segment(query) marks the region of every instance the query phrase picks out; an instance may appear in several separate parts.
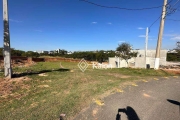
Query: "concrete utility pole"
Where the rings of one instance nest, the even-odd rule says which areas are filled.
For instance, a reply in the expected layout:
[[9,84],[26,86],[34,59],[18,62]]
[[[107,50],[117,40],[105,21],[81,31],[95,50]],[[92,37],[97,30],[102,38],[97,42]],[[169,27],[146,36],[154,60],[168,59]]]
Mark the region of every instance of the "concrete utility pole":
[[4,48],[3,52],[4,58],[4,73],[5,77],[10,78],[12,77],[11,60],[11,56],[10,41],[9,28],[8,9],[8,4],[7,0],[3,0],[3,13],[4,29]]
[[160,56],[160,52],[162,40],[162,37],[164,28],[164,24],[165,20],[166,10],[167,0],[164,0],[164,3],[162,13],[161,21],[160,25],[158,38],[156,50],[155,61],[155,65],[154,69],[159,69],[159,64]]
[[146,29],[146,34],[145,47],[145,68],[147,68],[147,53],[148,41],[148,26]]

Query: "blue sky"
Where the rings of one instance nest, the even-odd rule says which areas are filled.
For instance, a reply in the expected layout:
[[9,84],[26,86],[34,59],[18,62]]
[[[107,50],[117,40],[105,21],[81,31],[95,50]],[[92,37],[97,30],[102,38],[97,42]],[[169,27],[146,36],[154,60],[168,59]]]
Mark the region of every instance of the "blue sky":
[[[98,50],[115,50],[118,45],[122,42],[127,42],[131,44],[134,49],[144,49],[145,38],[144,37],[146,31],[145,28],[150,26],[161,14],[162,8],[153,9],[149,10],[133,11],[114,9],[103,8],[92,5],[82,1],[76,0],[8,0],[9,6],[9,11],[10,29],[11,47],[17,49],[26,50],[53,50],[58,48],[65,49],[69,51]],[[127,8],[142,8],[158,6],[163,5],[163,0],[88,0],[88,1],[107,6],[111,6]],[[162,45],[162,49],[171,49],[175,47],[176,41],[180,40],[180,21],[165,20],[165,25],[163,38]],[[150,28],[149,38],[148,49],[155,49],[156,47],[159,28],[160,23],[160,19]],[[165,18],[170,19],[180,20],[180,2],[174,4],[179,0],[173,0],[170,5],[174,8],[178,7],[179,10]],[[1,47],[3,44],[3,23],[2,6],[2,2],[0,2],[0,10],[1,8],[0,17],[1,20],[0,25],[0,37],[2,41]]]

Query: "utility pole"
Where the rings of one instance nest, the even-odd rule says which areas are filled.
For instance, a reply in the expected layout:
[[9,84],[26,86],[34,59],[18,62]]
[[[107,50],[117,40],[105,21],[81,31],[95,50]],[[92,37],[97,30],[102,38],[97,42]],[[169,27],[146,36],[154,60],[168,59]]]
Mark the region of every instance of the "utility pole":
[[147,68],[147,53],[148,41],[148,31],[149,33],[148,28],[147,26],[146,30],[146,34],[145,47],[145,68]]
[[155,61],[155,65],[154,69],[159,69],[159,64],[160,56],[160,52],[162,40],[162,37],[164,28],[164,24],[165,20],[166,10],[167,0],[164,0],[164,3],[162,13],[160,26],[159,31],[157,45],[156,50]]
[[8,4],[7,0],[3,0],[3,13],[4,29],[4,48],[3,52],[4,58],[4,73],[5,77],[10,78],[12,77],[12,73],[11,62],[11,56],[10,41],[9,28],[8,9]]

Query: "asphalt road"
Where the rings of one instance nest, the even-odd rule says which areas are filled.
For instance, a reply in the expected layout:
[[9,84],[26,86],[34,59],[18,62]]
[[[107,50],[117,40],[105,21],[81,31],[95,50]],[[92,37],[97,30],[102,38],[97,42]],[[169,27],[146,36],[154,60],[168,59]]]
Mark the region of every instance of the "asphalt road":
[[100,106],[94,103],[90,105],[87,109],[83,110],[80,114],[75,117],[74,120],[180,120],[180,78],[170,77],[168,78],[159,78],[159,80],[151,80],[147,82],[138,82],[137,85],[139,86],[127,86],[122,93],[116,93],[104,98],[104,105]]

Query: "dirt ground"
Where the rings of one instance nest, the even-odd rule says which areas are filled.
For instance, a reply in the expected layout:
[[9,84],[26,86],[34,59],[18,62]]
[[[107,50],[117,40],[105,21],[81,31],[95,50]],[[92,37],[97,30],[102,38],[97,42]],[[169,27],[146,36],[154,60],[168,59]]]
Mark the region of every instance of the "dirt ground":
[[[17,89],[24,90],[28,90],[29,88],[29,87],[26,83],[25,85],[25,81],[27,81],[31,80],[31,79],[25,76],[26,77],[19,77],[10,79],[0,78],[0,98],[7,98],[6,101],[9,98],[16,98],[18,99],[25,95],[24,94],[20,94],[13,91],[16,91]],[[12,67],[28,67],[36,64],[35,62],[31,62],[19,60],[16,60],[12,61]],[[180,68],[175,68],[177,69],[161,69],[164,70],[166,72],[175,74],[176,75],[180,75]],[[125,75],[109,73],[108,75],[113,76],[119,78],[128,78],[131,76],[125,76]],[[0,68],[3,68],[4,64],[1,60],[0,63]],[[2,100],[4,99],[0,99],[0,103]],[[43,75],[45,74],[40,74],[40,76]]]
[[162,69],[165,71],[169,73],[171,73],[175,74],[180,75],[180,69]]
[[[13,91],[17,90],[15,89],[28,90],[29,88],[30,87],[23,82],[26,81],[32,80],[30,78],[26,77],[20,77],[18,78],[7,79],[5,78],[0,78],[0,97],[2,98],[13,98],[11,97],[18,99],[22,97],[23,95],[24,97],[24,94],[20,94]],[[1,103],[1,98],[0,101]],[[5,99],[7,100],[9,99]]]
[[[11,66],[14,67],[28,67],[36,64],[36,63],[32,61],[30,62],[29,62],[26,60],[14,60],[11,62]],[[0,60],[0,68],[4,68],[4,64],[3,60]]]

